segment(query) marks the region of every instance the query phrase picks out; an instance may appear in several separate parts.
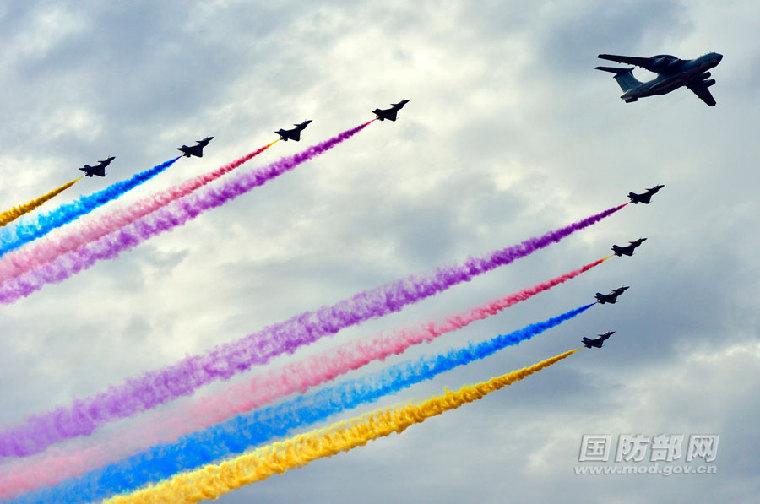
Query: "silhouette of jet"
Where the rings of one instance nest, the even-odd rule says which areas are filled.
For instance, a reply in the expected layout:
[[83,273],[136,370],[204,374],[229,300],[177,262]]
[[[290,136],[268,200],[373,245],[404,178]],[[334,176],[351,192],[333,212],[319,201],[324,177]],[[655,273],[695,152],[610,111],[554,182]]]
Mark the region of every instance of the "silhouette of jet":
[[716,83],[715,79],[711,79],[708,70],[717,66],[722,59],[723,55],[711,52],[695,59],[685,60],[669,55],[661,55],[650,57],[631,57],[603,54],[597,56],[606,60],[638,66],[657,74],[656,79],[643,83],[637,80],[633,75],[631,67],[622,68],[616,67],[595,67],[597,69],[614,74],[614,78],[625,93],[620,97],[627,103],[633,102],[641,98],[654,95],[665,95],[676,89],[685,86],[693,92],[709,106],[715,106],[716,102],[708,88]]
[[650,188],[647,188],[645,192],[639,194],[632,192],[628,192],[628,198],[632,201],[630,202],[636,204],[638,203],[649,204],[651,199],[653,195],[661,189],[665,187],[665,185],[658,185]]
[[98,176],[103,178],[106,174],[106,168],[115,158],[115,156],[111,156],[104,160],[99,160],[97,164],[93,166],[86,164],[78,170],[84,172],[86,177]]
[[390,109],[376,109],[372,111],[377,117],[381,121],[386,119],[390,121],[394,121],[397,119],[397,115],[400,109],[404,107],[405,104],[409,102],[409,100],[405,99],[397,103],[392,105]]
[[615,254],[616,256],[620,256],[624,255],[628,256],[632,256],[635,249],[641,245],[648,238],[640,238],[640,239],[629,242],[629,245],[623,246],[613,245],[611,249]]
[[289,130],[281,129],[275,132],[280,135],[280,139],[286,141],[289,139],[296,141],[299,141],[301,132],[305,129],[310,122],[312,122],[310,119],[301,123],[294,124],[295,127]]
[[602,294],[598,292],[594,296],[599,304],[607,304],[605,303],[615,304],[619,296],[624,292],[629,289],[629,286],[622,286],[622,287],[615,289],[608,294]]
[[203,150],[209,143],[214,137],[208,137],[197,141],[195,145],[189,147],[183,144],[182,147],[178,148],[183,154],[184,157],[188,157],[194,156],[199,157],[203,157]]
[[584,337],[582,340],[583,345],[587,348],[602,348],[605,341],[611,337],[616,331],[608,331],[610,332],[603,333],[598,335],[598,338],[588,338]]

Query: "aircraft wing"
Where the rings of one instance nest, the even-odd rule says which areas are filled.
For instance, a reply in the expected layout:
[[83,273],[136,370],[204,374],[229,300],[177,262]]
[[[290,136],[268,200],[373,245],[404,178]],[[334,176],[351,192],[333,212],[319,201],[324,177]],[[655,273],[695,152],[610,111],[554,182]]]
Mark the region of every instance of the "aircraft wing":
[[716,106],[716,101],[710,92],[708,87],[704,85],[702,81],[698,81],[687,84],[687,87],[703,101],[709,106]]
[[651,58],[645,57],[634,57],[622,56],[606,54],[599,54],[598,57],[606,60],[638,66],[646,69],[650,71],[651,62]]

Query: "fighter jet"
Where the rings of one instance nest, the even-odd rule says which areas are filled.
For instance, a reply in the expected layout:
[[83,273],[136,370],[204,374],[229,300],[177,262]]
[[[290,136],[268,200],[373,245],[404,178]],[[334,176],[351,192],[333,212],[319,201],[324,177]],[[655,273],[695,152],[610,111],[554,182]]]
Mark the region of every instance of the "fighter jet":
[[625,255],[629,257],[633,255],[634,250],[642,244],[648,238],[640,238],[640,239],[629,242],[629,245],[623,246],[613,245],[611,249],[614,252],[616,256],[621,256]]
[[629,289],[629,286],[623,286],[613,290],[608,294],[602,294],[598,292],[594,296],[599,304],[607,304],[605,303],[615,304],[619,296],[624,292]]
[[609,331],[609,332],[598,334],[599,338],[589,338],[583,337],[582,342],[585,348],[602,348],[604,342],[612,336],[616,331]]
[[649,204],[652,196],[665,186],[663,185],[658,185],[653,187],[649,188],[648,187],[644,193],[639,194],[632,192],[628,192],[628,198],[632,201],[630,202],[636,204],[638,203]]
[[98,176],[103,178],[106,174],[106,167],[115,159],[114,155],[103,160],[99,160],[97,165],[93,166],[86,164],[78,170],[84,172],[86,177]]
[[717,66],[724,56],[715,52],[711,52],[691,60],[683,60],[674,56],[666,55],[659,55],[651,57],[631,57],[603,54],[597,57],[608,60],[637,66],[658,74],[656,78],[650,81],[642,83],[633,76],[633,68],[629,67],[622,68],[616,67],[595,67],[597,69],[614,74],[614,78],[625,93],[620,98],[627,103],[636,101],[641,98],[653,95],[664,95],[683,86],[687,87],[709,106],[715,106],[716,102],[708,88],[716,83],[715,79],[709,79],[711,74],[708,70]]
[[401,108],[403,108],[405,104],[409,102],[409,100],[405,99],[397,103],[392,105],[390,109],[376,109],[372,111],[377,117],[381,121],[387,119],[391,121],[395,121],[397,117],[397,114]]
[[203,157],[203,150],[209,143],[214,137],[208,137],[197,141],[195,145],[189,147],[183,144],[182,147],[178,148],[183,154],[184,157],[188,157],[194,156],[199,157]]
[[301,131],[303,131],[312,120],[308,120],[301,123],[294,124],[295,127],[289,130],[281,129],[275,132],[280,135],[280,139],[286,141],[289,139],[296,141],[300,140]]

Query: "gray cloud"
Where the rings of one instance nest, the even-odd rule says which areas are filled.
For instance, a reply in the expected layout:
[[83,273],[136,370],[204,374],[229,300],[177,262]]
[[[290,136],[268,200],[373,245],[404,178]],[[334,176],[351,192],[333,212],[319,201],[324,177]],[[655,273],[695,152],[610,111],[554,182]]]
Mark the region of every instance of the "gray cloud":
[[[583,353],[508,390],[396,436],[230,494],[221,502],[278,501],[299,502],[471,501],[694,502],[716,494],[737,502],[752,500],[760,484],[751,467],[759,445],[754,425],[760,406],[754,398],[757,385],[757,216],[756,68],[760,53],[754,32],[757,6],[748,1],[722,6],[705,2],[480,2],[471,6],[456,2],[255,3],[222,0],[196,3],[8,2],[0,11],[5,48],[0,79],[6,98],[0,107],[6,126],[0,145],[1,199],[9,206],[66,180],[81,163],[115,153],[112,181],[167,159],[181,143],[206,134],[217,136],[205,158],[182,163],[125,198],[125,202],[209,169],[271,140],[271,131],[298,120],[314,119],[304,139],[313,142],[367,118],[371,107],[410,97],[398,123],[380,123],[315,161],[175,231],[1,310],[0,425],[8,425],[139,373],[240,337],[262,326],[393,279],[509,244],[622,201],[626,192],[662,182],[668,185],[650,207],[633,207],[566,242],[392,316],[351,329],[302,353],[457,311],[532,284],[606,254],[611,243],[648,235],[649,240],[633,259],[615,259],[571,283],[392,362],[484,339],[587,302],[595,291],[631,284],[620,305],[600,307],[542,337],[379,402],[388,406],[496,375],[576,345],[581,336],[607,329],[619,331],[605,351]],[[583,432],[720,432],[719,474],[714,477],[580,478],[572,474]],[[624,105],[610,77],[593,70],[599,52],[698,54],[714,48],[727,56],[715,72],[718,106],[710,110],[685,91]],[[257,161],[256,165],[300,149],[281,142]],[[100,188],[104,182],[87,180],[57,201]]]

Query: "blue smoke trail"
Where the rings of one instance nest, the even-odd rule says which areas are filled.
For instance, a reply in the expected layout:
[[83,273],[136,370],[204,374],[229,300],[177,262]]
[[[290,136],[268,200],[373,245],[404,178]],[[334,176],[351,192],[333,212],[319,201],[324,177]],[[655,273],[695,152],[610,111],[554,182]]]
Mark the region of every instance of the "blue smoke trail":
[[8,252],[45,235],[51,231],[91,212],[101,206],[115,199],[166,170],[178,160],[181,156],[164,162],[149,169],[136,174],[128,179],[117,182],[99,191],[83,196],[72,202],[64,204],[55,209],[14,225],[0,229],[0,257]]
[[374,374],[347,381],[230,419],[207,429],[183,437],[173,444],[158,445],[118,462],[47,489],[37,491],[12,501],[21,503],[40,502],[89,502],[133,491],[147,484],[166,479],[179,472],[194,469],[216,460],[240,453],[276,438],[288,435],[296,429],[324,420],[330,416],[397,392],[449,370],[485,358],[504,348],[518,344],[581,314],[595,304],[588,304],[507,334],[503,334],[477,344],[472,344],[437,355],[400,363]]

